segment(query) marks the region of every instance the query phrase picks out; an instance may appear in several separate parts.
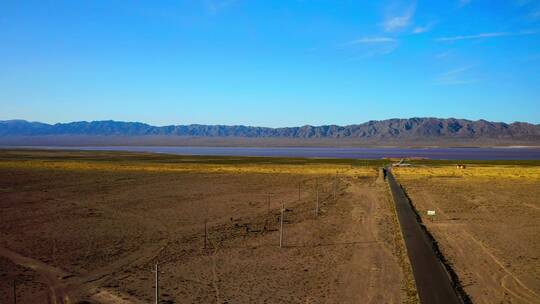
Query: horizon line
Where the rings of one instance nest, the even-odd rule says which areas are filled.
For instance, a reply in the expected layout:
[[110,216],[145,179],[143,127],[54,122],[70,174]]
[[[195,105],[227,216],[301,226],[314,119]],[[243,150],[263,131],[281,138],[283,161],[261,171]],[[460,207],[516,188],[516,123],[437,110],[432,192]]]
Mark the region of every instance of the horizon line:
[[64,122],[44,122],[35,120],[19,119],[6,119],[0,120],[0,123],[18,121],[30,123],[38,123],[53,126],[59,124],[84,123],[109,122],[124,123],[137,123],[159,128],[175,126],[213,126],[236,127],[266,128],[271,129],[297,128],[308,127],[325,127],[329,126],[346,127],[365,124],[372,122],[378,122],[394,120],[430,119],[447,120],[457,120],[473,122],[485,121],[492,123],[502,123],[510,125],[518,123],[523,123],[533,125],[540,125],[540,123],[529,122],[525,121],[516,121],[510,122],[490,120],[482,118],[474,119],[450,117],[421,116],[415,116],[411,117],[401,118],[397,117],[384,119],[373,119],[362,122],[346,124],[334,124],[330,123],[326,124],[307,124],[290,126],[271,127],[267,126],[244,124],[231,124],[209,123],[198,123],[176,124],[166,124],[162,125],[149,123],[140,121],[118,120],[113,119],[91,120],[76,120]]

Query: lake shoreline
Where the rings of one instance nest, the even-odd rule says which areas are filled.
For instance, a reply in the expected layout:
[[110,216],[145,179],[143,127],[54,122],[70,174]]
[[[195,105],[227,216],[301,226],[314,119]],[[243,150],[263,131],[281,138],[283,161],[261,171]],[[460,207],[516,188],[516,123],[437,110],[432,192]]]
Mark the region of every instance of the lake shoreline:
[[444,147],[404,148],[378,148],[316,147],[217,147],[195,146],[69,146],[0,146],[2,150],[18,149],[29,150],[107,151],[150,153],[178,155],[247,157],[259,157],[314,158],[368,159],[399,158],[418,158],[438,160],[540,160],[540,148],[536,147],[473,147],[462,147],[448,148]]

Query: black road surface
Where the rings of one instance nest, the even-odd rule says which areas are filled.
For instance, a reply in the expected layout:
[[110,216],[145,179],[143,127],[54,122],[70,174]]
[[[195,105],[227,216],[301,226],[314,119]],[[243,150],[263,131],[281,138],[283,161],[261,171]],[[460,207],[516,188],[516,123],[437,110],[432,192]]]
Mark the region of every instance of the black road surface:
[[441,304],[460,304],[463,303],[453,287],[452,282],[446,270],[436,254],[430,239],[421,227],[416,218],[416,214],[404,192],[400,186],[396,181],[390,170],[386,170],[386,175],[396,207],[398,217],[411,264],[420,300],[421,303],[428,304],[434,303]]

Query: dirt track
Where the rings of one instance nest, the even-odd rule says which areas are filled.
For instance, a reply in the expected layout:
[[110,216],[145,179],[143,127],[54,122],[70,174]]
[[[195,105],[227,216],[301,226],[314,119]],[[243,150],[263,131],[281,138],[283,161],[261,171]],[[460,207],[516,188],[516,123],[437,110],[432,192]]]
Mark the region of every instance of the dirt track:
[[[50,266],[40,261],[26,257],[20,255],[4,248],[0,248],[0,256],[1,256],[9,260],[15,264],[34,270],[39,275],[40,275],[49,290],[49,301],[52,303],[69,303],[69,297],[65,291],[61,278],[67,275],[64,271]],[[40,300],[41,296],[39,296],[36,300]]]

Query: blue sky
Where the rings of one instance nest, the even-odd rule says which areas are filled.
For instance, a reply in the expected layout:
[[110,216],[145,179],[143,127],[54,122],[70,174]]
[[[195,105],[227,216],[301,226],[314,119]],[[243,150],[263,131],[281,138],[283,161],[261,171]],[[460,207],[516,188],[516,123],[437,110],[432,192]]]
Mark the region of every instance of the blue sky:
[[487,1],[474,0],[426,1],[262,1],[250,0],[152,1],[41,1],[0,1],[0,119],[23,119],[47,122],[108,119],[145,122],[157,125],[198,123],[209,124],[241,124],[278,127],[311,124],[352,124],[374,119],[421,116],[468,118],[510,122],[521,121],[540,123],[540,1],[527,0]]

